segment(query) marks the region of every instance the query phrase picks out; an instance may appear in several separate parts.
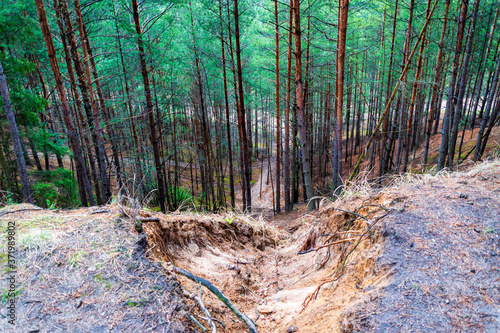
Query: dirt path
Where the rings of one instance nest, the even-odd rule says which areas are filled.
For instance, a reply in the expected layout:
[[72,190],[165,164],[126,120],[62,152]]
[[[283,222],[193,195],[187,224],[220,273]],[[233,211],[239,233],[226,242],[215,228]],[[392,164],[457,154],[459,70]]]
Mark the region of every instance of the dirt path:
[[275,188],[276,176],[274,168],[275,164],[275,159],[271,159],[271,167],[267,159],[262,162],[260,166],[261,172],[259,176],[255,181],[251,188],[252,204],[252,208],[260,212],[272,212],[274,203]]

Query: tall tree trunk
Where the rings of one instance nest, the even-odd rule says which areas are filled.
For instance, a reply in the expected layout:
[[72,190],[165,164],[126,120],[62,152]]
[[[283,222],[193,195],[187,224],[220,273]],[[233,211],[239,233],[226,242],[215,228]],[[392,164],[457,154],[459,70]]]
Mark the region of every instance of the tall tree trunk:
[[241,132],[242,146],[244,162],[245,182],[246,188],[244,189],[246,193],[246,200],[243,205],[243,210],[250,212],[251,210],[251,182],[250,184],[251,176],[251,165],[245,121],[245,115],[244,96],[242,75],[241,52],[240,40],[239,23],[239,17],[238,0],[234,0],[234,8],[235,32],[234,30],[235,38],[235,42],[237,66],[237,73],[239,97],[238,124]]
[[[392,147],[394,135],[394,130],[391,125],[390,134],[389,131],[390,116],[384,119],[382,133],[382,140],[383,150],[381,154],[381,157],[379,169],[379,177],[382,177],[389,169],[389,163]],[[387,101],[390,97],[390,88],[392,85],[392,70],[394,59],[394,52],[395,40],[396,28],[398,9],[398,0],[396,0],[395,5],[393,23],[391,45],[389,65],[388,70],[388,74],[386,96]]]
[[427,164],[429,145],[430,147],[430,139],[432,131],[434,121],[438,121],[438,114],[441,110],[440,104],[438,105],[440,93],[440,90],[444,88],[441,86],[443,69],[443,57],[444,53],[443,49],[444,43],[444,39],[446,35],[448,18],[450,4],[452,0],[446,0],[443,22],[437,58],[436,63],[435,76],[434,83],[432,87],[432,92],[431,103],[427,122],[427,126],[423,158],[422,166],[423,170]]
[[32,193],[25,161],[22,150],[21,140],[19,134],[14,113],[11,102],[6,79],[1,62],[0,63],[0,94],[3,100],[3,104],[9,125],[10,133],[13,143],[14,149],[16,156],[16,161],[21,181],[23,197],[23,201],[29,203],[33,203]]
[[460,56],[462,49],[463,38],[466,22],[468,6],[468,0],[462,0],[461,6],[461,10],[459,19],[455,51],[450,78],[445,114],[443,120],[442,135],[437,167],[437,171],[445,167],[446,158],[448,151],[450,132],[454,112],[454,108],[456,96],[455,95],[456,89],[455,89],[459,66]]
[[230,185],[231,207],[233,210],[235,207],[235,193],[234,184],[233,157],[231,137],[230,121],[229,110],[228,89],[227,84],[227,79],[226,64],[225,51],[224,30],[222,16],[222,5],[221,0],[219,0],[219,9],[220,23],[221,33],[220,31],[222,62],[223,76],[224,94],[225,108],[226,122],[227,140],[228,148],[229,170]]
[[292,205],[290,193],[290,130],[291,84],[292,51],[292,40],[293,18],[293,8],[290,4],[289,12],[288,33],[287,65],[286,89],[285,114],[284,148],[284,186],[285,206],[285,210],[288,214],[292,209]]
[[151,142],[153,147],[154,160],[158,183],[158,193],[160,208],[162,212],[166,212],[165,199],[165,187],[163,179],[163,168],[160,157],[159,141],[157,136],[155,120],[153,110],[153,106],[151,94],[150,85],[145,57],[144,45],[140,23],[137,0],[132,0],[132,5],[134,21],[137,35],[137,41],[141,68],[141,72],[143,79],[144,89],[146,101],[146,112],[148,116],[149,122]]
[[277,0],[274,1],[275,9],[275,65],[276,79],[275,83],[276,105],[276,213],[281,213],[281,205],[280,203],[281,199],[280,195],[281,191],[281,187],[280,178],[281,168],[280,164],[281,160],[281,133],[280,110],[280,84],[279,61],[279,32],[278,9],[278,4]]
[[[129,85],[127,77],[123,52],[120,35],[118,27],[118,22],[115,22],[115,26],[116,30],[118,46],[120,57],[120,62],[122,69],[124,85],[125,88],[126,102],[128,108],[129,116],[129,123],[131,130],[135,151],[134,157],[135,163],[135,169],[139,178],[138,183],[140,196],[145,196],[144,177],[143,169],[141,166],[140,158],[141,154],[141,147],[139,143],[136,125],[136,120],[134,116],[131,99]],[[113,11],[115,16],[117,16],[117,13],[115,9],[114,2],[113,5]],[[135,181],[135,174],[134,179]]]
[[[305,124],[306,120],[304,114],[305,110],[303,90],[302,67],[301,31],[300,22],[300,0],[293,0],[294,16],[295,56],[296,72],[296,89],[297,111],[297,123],[299,131],[302,156],[302,164],[305,189],[306,191],[305,196],[309,201],[314,195],[310,165],[309,143],[307,139]],[[312,205],[308,205],[309,210],[312,210]]]
[[[404,135],[403,124],[404,124],[406,107],[407,101],[405,94],[407,79],[407,72],[403,77],[403,92],[398,95],[398,99],[396,103],[396,112],[399,112],[398,139],[398,143],[395,164],[396,172],[400,172],[399,171],[401,160],[401,155],[406,145],[406,139]],[[405,41],[401,67],[404,67],[408,57],[410,49],[412,26],[413,20],[414,4],[415,0],[410,0],[409,15]]]
[[[83,153],[85,158],[85,149],[87,154],[86,159],[90,167],[90,171],[94,184],[96,200],[99,205],[102,201],[101,190],[101,186],[98,180],[94,156],[91,148],[96,146],[95,141],[95,135],[91,135],[92,132],[84,118],[81,99],[78,91],[73,68],[70,49],[68,45],[67,36],[62,10],[62,3],[57,0],[54,0],[54,7],[57,19],[57,23],[61,34],[61,39],[63,47],[70,85],[76,110],[77,131],[79,129],[81,139],[83,137],[82,145]],[[53,95],[53,102],[55,106],[57,104]]]
[[332,168],[332,189],[335,194],[342,184],[342,158],[341,153],[342,131],[343,91],[344,93],[345,58],[346,36],[349,5],[349,0],[340,0],[339,5],[338,31],[337,50],[336,73],[337,73],[336,82],[336,96],[335,100],[336,104],[335,111],[335,135],[333,151]]
[[70,43],[70,49],[73,62],[76,71],[81,93],[82,93],[83,104],[87,117],[89,128],[94,138],[94,143],[96,144],[95,151],[98,161],[99,168],[103,190],[103,200],[100,204],[108,202],[111,197],[111,193],[109,185],[109,180],[106,171],[106,158],[102,135],[102,131],[99,124],[97,110],[94,103],[92,103],[92,87],[88,85],[77,47],[76,39],[73,30],[72,24],[67,6],[66,0],[60,0],[59,5],[66,27],[66,36]]
[[458,89],[457,99],[453,101],[455,104],[455,115],[450,121],[451,132],[450,134],[448,146],[448,166],[452,169],[454,158],[459,125],[462,114],[462,110],[464,106],[464,97],[468,79],[469,62],[471,55],[478,12],[480,0],[475,0],[472,15],[472,21],[470,27],[470,31],[461,69],[461,72]]
[[[419,83],[421,76],[423,64],[423,55],[425,47],[425,34],[420,44],[418,60],[417,61],[417,68],[414,81],[409,111],[409,115],[406,129],[407,133],[405,148],[403,166],[403,174],[407,171],[410,150],[412,149],[412,144],[411,144],[413,132],[413,121],[415,110],[415,106],[417,99],[417,95],[419,92]],[[426,16],[428,16],[431,4],[431,0],[428,0],[426,11]]]
[[[108,110],[106,107],[104,98],[95,61],[85,25],[83,19],[79,0],[74,0],[79,30],[82,41],[82,48],[87,71],[89,71],[89,62],[91,67],[96,87],[99,104],[107,129],[113,154],[113,158],[119,189],[121,191],[123,184],[121,176],[121,166],[119,160],[115,133],[113,128],[110,124]],[[89,88],[92,89],[92,81],[89,73],[87,73],[89,84]],[[107,189],[109,191],[108,195],[111,196],[109,181],[109,179]]]
[[238,87],[238,83],[235,60],[234,59],[234,51],[232,39],[231,17],[230,6],[230,0],[227,0],[227,7],[228,29],[228,34],[229,46],[231,62],[231,70],[233,78],[232,83],[233,83],[233,87],[235,102],[237,116],[238,126],[239,147],[240,155],[239,153],[240,163],[240,176],[242,187],[242,200],[244,206],[247,201],[246,198],[246,181],[244,169],[244,152],[242,148],[242,142],[243,142],[241,129],[240,124],[239,111],[240,107]]
[[69,104],[64,90],[63,83],[50,31],[46,16],[43,0],[35,0],[38,15],[41,28],[55,80],[59,96],[61,100],[63,115],[67,130],[71,148],[75,159],[77,178],[79,181],[80,197],[82,205],[86,207],[89,203],[93,206],[95,204],[82,152],[78,142],[76,132],[71,119]]
[[[477,97],[474,106],[470,123],[470,128],[474,130],[475,124],[477,111],[481,97],[482,88],[484,79],[484,75],[488,66],[483,65],[483,63],[488,62],[490,52],[494,34],[499,12],[500,7],[497,7],[494,17],[493,22],[490,29],[489,36],[487,43],[486,51],[482,53],[485,55],[481,60],[479,67],[481,69],[477,80],[479,84],[477,91]],[[490,9],[493,10],[493,7]]]

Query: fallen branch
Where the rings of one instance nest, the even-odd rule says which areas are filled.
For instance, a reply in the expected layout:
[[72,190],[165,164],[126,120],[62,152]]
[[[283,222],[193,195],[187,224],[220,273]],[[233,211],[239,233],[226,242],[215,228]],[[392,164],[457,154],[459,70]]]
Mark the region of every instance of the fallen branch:
[[93,211],[89,214],[97,214],[106,213],[110,213],[110,210],[105,209],[101,209],[103,210],[99,210]]
[[236,316],[244,322],[252,333],[258,333],[254,322],[233,305],[230,300],[225,297],[212,283],[185,270],[171,265],[174,272],[181,274],[193,281],[202,284],[221,300]]
[[191,294],[185,290],[183,290],[184,294],[188,297],[196,301],[200,307],[207,318],[204,318],[209,322],[210,328],[212,333],[216,333],[216,327],[207,308],[205,307],[203,302],[201,298],[201,284],[200,286],[200,295],[199,297],[194,294],[195,293]]
[[350,241],[354,241],[358,239],[356,238],[347,238],[349,239],[345,239],[337,241],[331,243],[325,244],[316,248],[310,249],[302,252],[298,252],[297,255],[300,255],[315,251],[318,251],[319,249],[331,246],[342,243]]
[[146,217],[136,216],[136,219],[141,222],[143,223],[152,222],[160,222],[160,219],[156,217]]
[[39,208],[29,208],[21,209],[13,211],[9,211],[0,213],[0,217],[1,216],[9,214],[21,212],[26,211],[39,211],[44,209],[37,207]]

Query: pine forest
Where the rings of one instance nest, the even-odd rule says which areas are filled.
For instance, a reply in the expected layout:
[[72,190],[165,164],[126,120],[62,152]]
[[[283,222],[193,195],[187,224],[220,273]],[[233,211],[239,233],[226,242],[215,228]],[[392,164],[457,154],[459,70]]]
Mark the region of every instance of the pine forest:
[[[133,332],[243,331],[282,332],[380,332],[449,331],[492,332],[500,330],[498,269],[499,263],[500,95],[500,2],[493,0],[2,0],[0,11],[0,208],[3,250],[9,249],[8,218],[16,222],[18,263],[26,269],[16,276],[20,295],[44,299],[43,290],[28,285],[23,276],[35,268],[48,253],[57,257],[56,239],[69,254],[55,262],[74,270],[92,257],[90,246],[106,237],[124,248],[136,248],[140,265],[129,257],[112,267],[139,265],[146,271],[159,269],[151,262],[170,263],[166,269],[185,283],[190,279],[208,288],[204,305],[195,285],[189,292],[166,280],[171,298],[160,301],[108,300],[110,309],[121,304],[132,311],[129,329],[125,316],[102,329],[88,321],[77,330],[54,319],[29,320],[29,306],[18,303],[17,328],[48,331]],[[383,298],[374,299],[364,288],[390,270],[372,257],[374,249],[383,262],[408,257]],[[192,258],[209,259],[207,247],[225,253],[237,247],[224,271],[232,279],[215,276],[216,268],[198,268]],[[432,278],[430,260],[457,279],[461,265],[480,282],[457,282],[443,291],[434,290],[447,278]],[[284,278],[306,273],[306,258],[315,258],[314,276],[302,290]],[[422,290],[458,308],[433,313]],[[163,312],[165,322],[150,324],[138,312],[143,305],[158,315]],[[94,272],[89,281],[115,292],[113,279]],[[284,289],[297,294],[297,308],[284,306]],[[362,302],[357,303],[345,296],[338,308],[328,308],[328,298],[341,302],[340,289]],[[470,294],[476,301],[459,300],[475,283],[485,285]],[[374,311],[373,304],[388,311],[391,304],[399,306],[396,315]],[[413,275],[420,268],[427,272],[423,282]],[[401,290],[410,280],[421,289]],[[81,231],[58,233],[55,227]],[[83,299],[74,312],[87,308]],[[6,305],[12,296],[1,294]],[[138,281],[126,288],[141,288]],[[405,306],[415,307],[405,316]],[[344,304],[358,304],[356,311]],[[406,251],[422,251],[411,257]],[[231,311],[221,312],[225,303]],[[86,293],[75,287],[72,293]]]

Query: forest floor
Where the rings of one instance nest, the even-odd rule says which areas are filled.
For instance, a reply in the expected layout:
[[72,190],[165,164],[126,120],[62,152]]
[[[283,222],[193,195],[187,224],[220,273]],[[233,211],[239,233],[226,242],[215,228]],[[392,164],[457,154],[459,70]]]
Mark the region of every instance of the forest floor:
[[[208,328],[208,323],[195,300],[186,296],[200,293],[198,284],[172,272],[174,265],[206,279],[221,291],[244,313],[256,322],[259,332],[447,332],[460,331],[500,332],[500,159],[469,166],[460,172],[402,176],[393,178],[389,186],[379,190],[364,182],[348,189],[343,197],[333,203],[324,201],[320,210],[309,214],[303,205],[289,215],[278,215],[270,219],[227,213],[207,215],[183,212],[167,215],[147,210],[132,211],[117,204],[92,209],[60,210],[41,210],[29,205],[11,205],[0,210],[2,277],[6,272],[6,231],[9,221],[16,221],[17,299],[17,332],[177,332],[202,331],[193,319]],[[203,287],[202,299],[220,332],[245,332],[247,328],[212,294]],[[0,331],[13,331],[7,320],[7,310],[3,301],[0,310]],[[143,223],[145,234],[138,234],[131,215],[160,221]],[[2,300],[6,300],[6,279],[2,278],[0,286]]]

